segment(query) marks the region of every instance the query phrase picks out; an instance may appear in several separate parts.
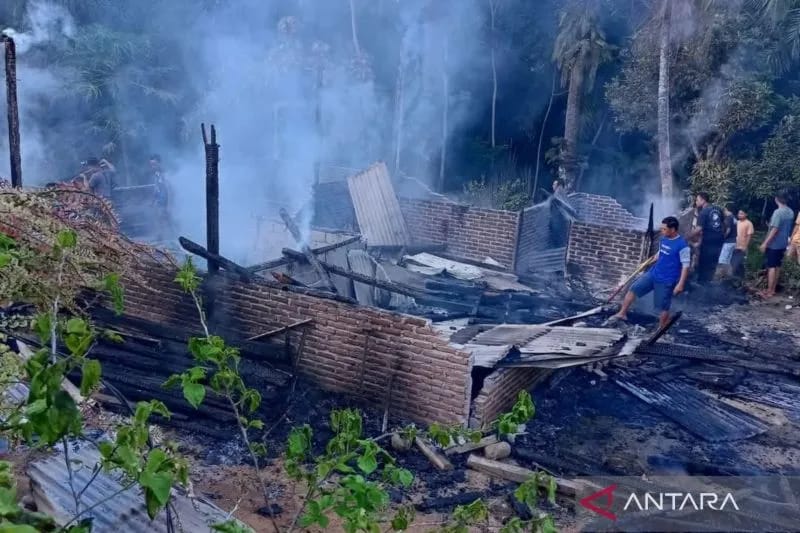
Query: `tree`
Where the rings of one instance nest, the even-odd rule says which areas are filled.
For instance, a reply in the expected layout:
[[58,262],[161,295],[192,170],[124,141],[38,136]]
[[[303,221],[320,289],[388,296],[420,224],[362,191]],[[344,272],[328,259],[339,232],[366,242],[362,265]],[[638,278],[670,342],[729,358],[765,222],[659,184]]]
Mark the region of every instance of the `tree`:
[[553,58],[561,71],[561,86],[568,86],[568,95],[561,160],[561,169],[568,190],[575,186],[578,156],[577,148],[580,131],[580,118],[583,94],[592,90],[598,69],[602,63],[610,58],[613,47],[607,42],[603,31],[599,28],[596,13],[574,3],[570,8],[562,13],[553,52]]

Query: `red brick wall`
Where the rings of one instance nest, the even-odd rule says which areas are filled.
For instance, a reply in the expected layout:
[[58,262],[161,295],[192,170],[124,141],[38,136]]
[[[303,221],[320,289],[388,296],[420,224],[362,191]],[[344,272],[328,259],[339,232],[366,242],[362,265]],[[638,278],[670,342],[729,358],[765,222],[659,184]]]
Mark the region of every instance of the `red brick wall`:
[[458,204],[424,200],[415,200],[400,198],[400,205],[413,243],[427,243],[446,244],[448,252],[454,255],[481,262],[488,256],[512,269],[515,257],[519,219],[519,213],[515,212],[479,208]]
[[645,233],[640,231],[620,229],[575,222],[571,226],[567,257],[568,268],[571,274],[579,277],[596,288],[606,288],[615,286],[632,273],[649,253],[644,249]]
[[[227,277],[221,277],[214,312],[225,317],[227,328],[239,331],[244,335],[253,335],[303,319],[312,318],[313,323],[308,330],[299,370],[326,389],[356,394],[360,392],[360,376],[367,328],[372,330],[364,371],[364,396],[381,407],[393,365],[398,362],[399,368],[394,384],[390,412],[424,423],[464,424],[468,415],[468,401],[471,385],[469,355],[453,348],[433,331],[425,320],[326,298],[286,290],[277,284],[260,280],[245,284]],[[197,314],[190,299],[174,283],[175,272],[156,267],[145,273],[156,292],[150,293],[131,291],[126,297],[126,312],[132,315],[168,323],[197,325]]]
[[529,390],[537,384],[545,380],[553,371],[549,370],[530,368],[500,368],[487,377],[480,392],[473,402],[472,415],[470,419],[470,427],[478,429],[486,429],[501,414],[508,411],[514,404],[518,395],[521,390]]

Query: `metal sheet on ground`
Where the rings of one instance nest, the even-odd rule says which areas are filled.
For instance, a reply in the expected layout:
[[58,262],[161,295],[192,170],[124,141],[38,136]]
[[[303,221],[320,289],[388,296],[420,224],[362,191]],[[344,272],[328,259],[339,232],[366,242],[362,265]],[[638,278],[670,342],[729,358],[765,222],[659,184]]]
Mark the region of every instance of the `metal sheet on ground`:
[[688,431],[710,442],[721,442],[747,439],[765,432],[770,428],[767,424],[755,417],[722,402],[702,392],[695,387],[681,381],[666,383],[648,376],[638,376],[623,370],[608,371],[615,383],[622,388],[675,422]]

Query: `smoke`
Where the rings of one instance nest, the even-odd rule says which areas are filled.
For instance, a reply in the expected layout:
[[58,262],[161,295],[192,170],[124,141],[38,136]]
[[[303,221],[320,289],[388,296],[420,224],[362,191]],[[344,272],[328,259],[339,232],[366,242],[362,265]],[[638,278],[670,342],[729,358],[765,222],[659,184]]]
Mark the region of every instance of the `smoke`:
[[[205,242],[204,159],[199,123],[215,124],[220,146],[220,253],[245,264],[273,257],[291,241],[274,230],[280,207],[298,215],[300,230],[307,239],[314,210],[310,209],[317,163],[324,181],[331,166],[361,169],[378,160],[393,161],[398,137],[400,144],[400,171],[432,184],[438,175],[443,133],[450,137],[470,119],[470,95],[473,89],[465,81],[483,56],[481,40],[475,38],[487,8],[478,0],[464,0],[443,6],[426,0],[380,1],[241,0],[236,2],[193,2],[186,0],[148,2],[148,8],[128,0],[113,8],[121,13],[112,27],[132,38],[130,45],[107,48],[117,61],[111,82],[101,88],[113,96],[114,108],[107,110],[109,121],[122,123],[124,131],[113,134],[90,132],[94,154],[105,155],[132,178],[120,184],[135,184],[146,169],[146,153],[160,153],[171,186],[178,233],[200,242]],[[40,184],[74,174],[77,162],[58,157],[65,136],[54,134],[58,127],[91,122],[95,99],[74,97],[85,74],[73,63],[53,65],[44,50],[65,50],[116,15],[104,3],[88,4],[72,16],[62,6],[38,0],[29,2],[22,29],[13,33],[18,45],[18,69],[24,179],[27,184]],[[374,74],[378,70],[402,73],[402,129],[396,136],[398,85]],[[169,81],[173,108],[158,96],[167,92],[146,69],[162,70]],[[358,54],[351,24],[350,5],[354,6]],[[153,36],[151,53],[136,37]],[[98,39],[117,38],[100,33]],[[446,123],[442,111],[448,101]]]

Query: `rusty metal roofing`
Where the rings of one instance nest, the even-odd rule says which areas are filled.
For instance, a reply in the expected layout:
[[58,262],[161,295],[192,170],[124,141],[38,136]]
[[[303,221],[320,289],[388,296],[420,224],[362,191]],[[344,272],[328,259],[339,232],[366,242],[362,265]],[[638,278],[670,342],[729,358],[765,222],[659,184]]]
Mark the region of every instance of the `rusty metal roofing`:
[[[132,488],[100,504],[87,515],[93,518],[93,533],[147,533],[167,531],[166,513],[162,511],[152,522],[147,515],[143,495],[139,490]],[[28,468],[33,496],[39,510],[54,517],[58,523],[63,525],[75,515],[75,505],[69,482],[69,474],[66,468],[62,451],[50,457],[31,463]],[[175,529],[194,533],[211,532],[211,525],[227,521],[229,516],[224,511],[200,498],[190,498],[173,490],[174,523],[181,526]],[[80,440],[70,443],[69,453],[73,468],[73,483],[79,493],[86,485],[93,473],[93,469],[100,461],[99,453],[92,442]],[[81,498],[83,510],[104,500],[124,486],[117,475],[101,472],[86,489]]]
[[363,171],[348,178],[348,185],[361,234],[369,246],[403,246],[409,244],[409,236],[405,221],[385,164],[381,162],[373,165]]

